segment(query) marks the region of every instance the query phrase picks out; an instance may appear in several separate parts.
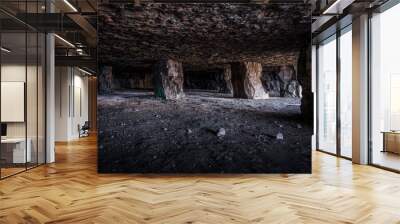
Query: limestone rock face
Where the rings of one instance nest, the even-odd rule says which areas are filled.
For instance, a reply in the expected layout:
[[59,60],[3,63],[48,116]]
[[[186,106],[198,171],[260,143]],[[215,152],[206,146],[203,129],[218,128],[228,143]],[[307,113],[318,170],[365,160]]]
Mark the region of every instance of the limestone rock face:
[[226,65],[225,67],[224,65],[224,72],[223,76],[225,83],[224,87],[222,88],[220,92],[225,93],[231,94],[233,93],[232,78],[232,74],[231,67],[230,65]]
[[[290,62],[294,63],[299,50],[303,48],[308,40],[311,27],[311,21],[309,5],[300,1],[286,1],[262,4],[210,3],[214,1],[204,1],[209,3],[192,4],[188,3],[143,3],[138,6],[126,3],[121,10],[121,4],[116,1],[99,1],[99,63],[127,64],[141,66],[146,66],[158,58],[174,58],[185,64],[222,64],[239,61],[256,61],[265,64],[280,64]],[[134,2],[132,1],[119,1],[123,2]]]
[[232,76],[233,94],[235,98],[258,99],[266,99],[270,97],[265,91],[261,82],[262,65],[260,63],[252,62],[239,62],[231,64]]
[[183,68],[181,63],[170,59],[163,59],[154,65],[153,71],[154,85],[154,89],[156,97],[160,97],[169,100],[174,100],[182,98],[184,96],[183,87],[184,78],[183,75]]
[[118,73],[114,72],[113,77],[113,87],[117,89],[153,89],[153,75],[151,70],[142,71],[138,69],[129,69],[125,71],[123,71]]
[[292,65],[288,66],[268,66],[263,68],[263,73],[261,79],[265,89],[269,94],[270,96],[279,97],[297,97],[302,98],[302,87],[297,79],[296,71]]
[[99,79],[98,84],[99,82],[99,86],[98,90],[100,94],[104,94],[111,93],[112,91],[113,73],[112,66],[102,66],[100,69],[99,77],[98,77]]
[[225,81],[223,75],[223,70],[221,69],[214,69],[197,71],[189,70],[184,68],[184,89],[186,89],[209,90],[221,92],[225,87]]
[[302,98],[302,88],[298,81],[296,80],[291,80],[286,87],[285,93],[285,97],[295,97]]

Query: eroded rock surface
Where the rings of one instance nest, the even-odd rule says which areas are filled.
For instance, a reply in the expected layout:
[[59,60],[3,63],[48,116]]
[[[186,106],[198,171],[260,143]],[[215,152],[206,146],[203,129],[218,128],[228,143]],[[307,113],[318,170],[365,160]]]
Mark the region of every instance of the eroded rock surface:
[[99,88],[98,90],[100,94],[104,94],[111,93],[113,88],[113,71],[112,66],[103,66],[100,68],[99,77]]
[[261,82],[262,66],[260,63],[252,62],[239,62],[231,64],[232,74],[233,95],[235,98],[256,99],[267,99],[269,96],[265,91]]
[[[209,92],[187,92],[186,97],[178,101],[166,101],[155,98],[152,92],[135,92],[127,91],[99,97],[98,103],[99,109],[98,117],[99,121],[99,172],[167,173],[298,173],[310,172],[312,126],[304,122],[300,115],[300,98],[272,98],[265,100],[234,99],[228,94]],[[276,139],[280,132],[284,138]]]
[[219,92],[223,93],[233,94],[232,76],[231,66],[229,65],[225,65],[224,68],[224,80],[225,84],[221,91]]
[[184,68],[184,81],[185,79],[184,88],[187,89],[210,90],[219,91],[219,92],[224,90],[222,89],[225,89],[225,83],[223,71],[222,69],[217,69],[205,70],[197,71],[185,70]]
[[195,4],[185,3],[180,4],[156,3],[144,3],[138,6],[131,4],[122,5],[115,3],[99,3],[99,59],[101,63],[114,63],[121,66],[128,65],[135,65],[148,66],[162,57],[175,58],[183,63],[192,64],[207,64],[228,63],[238,61],[256,61],[264,64],[277,65],[292,64],[296,63],[298,52],[306,45],[309,38],[311,20],[309,7],[307,3],[285,1],[285,3],[254,4],[210,3]]
[[154,84],[154,88],[155,96],[163,98],[168,100],[172,99],[173,100],[180,99],[184,97],[183,86],[184,79],[183,74],[183,68],[181,63],[170,59],[163,59],[154,65],[153,72]]
[[302,87],[297,79],[296,71],[293,66],[264,66],[261,79],[265,89],[267,93],[268,92],[270,96],[279,97],[297,97],[302,98]]

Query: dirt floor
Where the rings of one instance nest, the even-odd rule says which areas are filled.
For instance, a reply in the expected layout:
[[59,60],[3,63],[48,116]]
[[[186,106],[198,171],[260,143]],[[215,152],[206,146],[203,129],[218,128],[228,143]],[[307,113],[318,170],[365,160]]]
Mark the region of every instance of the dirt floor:
[[120,91],[109,95],[98,96],[99,144],[99,172],[108,173],[224,173],[311,173],[311,141],[312,129],[311,125],[305,124],[300,117],[300,98],[274,98],[262,100],[233,99],[230,95],[211,92],[197,91],[186,91],[186,97],[178,101],[166,101],[154,98],[151,91]]

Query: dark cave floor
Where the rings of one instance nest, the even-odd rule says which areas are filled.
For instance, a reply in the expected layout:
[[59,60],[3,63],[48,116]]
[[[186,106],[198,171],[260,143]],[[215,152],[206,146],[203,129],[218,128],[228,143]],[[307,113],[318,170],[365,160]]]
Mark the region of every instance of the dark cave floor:
[[[186,91],[186,97],[178,101],[166,101],[155,98],[151,91],[118,91],[109,95],[98,96],[99,154],[98,170],[102,173],[254,173],[311,173],[311,141],[312,129],[311,125],[304,123],[300,116],[300,98],[272,98],[264,100],[233,99],[229,94],[201,91]],[[283,140],[276,137],[279,132],[283,135]],[[225,129],[225,135],[223,135],[221,128]]]

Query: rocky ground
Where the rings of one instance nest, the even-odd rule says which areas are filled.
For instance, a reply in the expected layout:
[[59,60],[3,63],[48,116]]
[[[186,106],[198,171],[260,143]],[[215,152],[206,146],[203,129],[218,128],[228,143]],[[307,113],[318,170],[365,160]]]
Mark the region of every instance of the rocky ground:
[[186,91],[186,97],[178,101],[165,101],[154,98],[152,92],[138,91],[122,91],[98,97],[99,143],[99,172],[164,173],[292,173],[306,173],[311,172],[311,139],[312,129],[311,125],[305,124],[300,117],[300,98],[274,98],[262,100],[233,99],[229,94],[195,91]]

